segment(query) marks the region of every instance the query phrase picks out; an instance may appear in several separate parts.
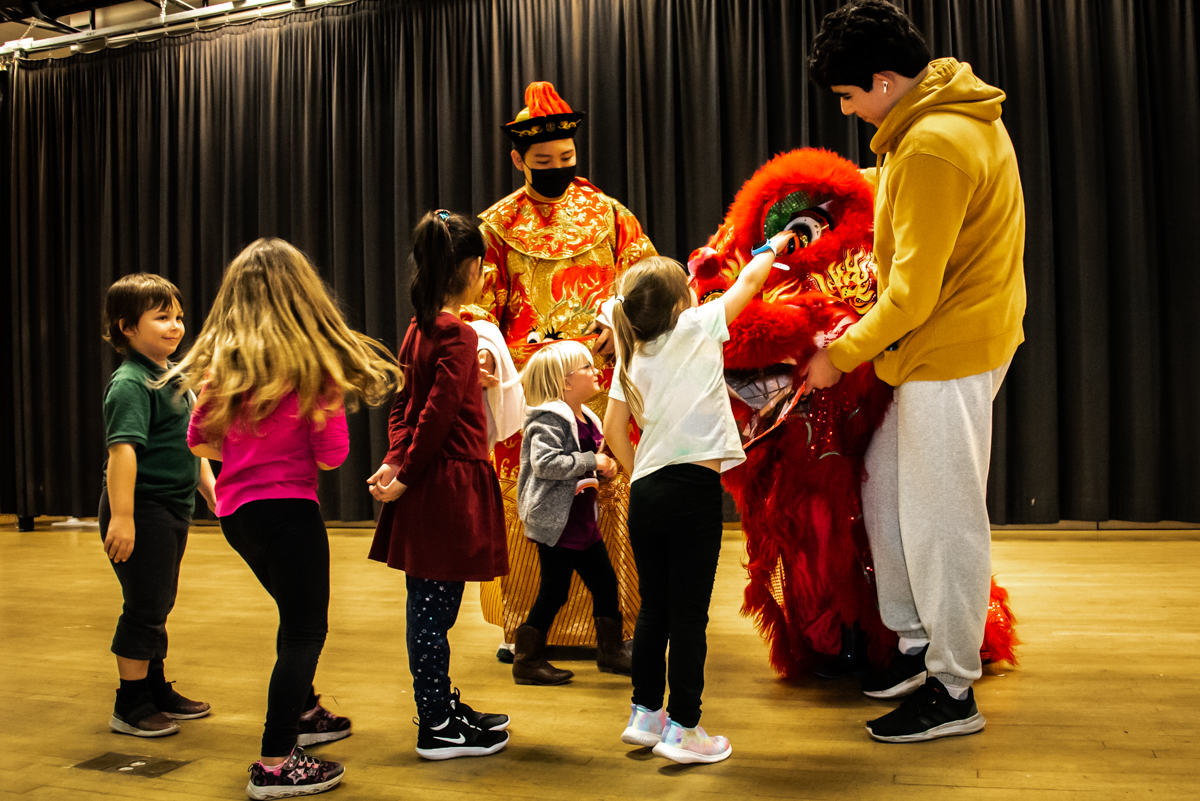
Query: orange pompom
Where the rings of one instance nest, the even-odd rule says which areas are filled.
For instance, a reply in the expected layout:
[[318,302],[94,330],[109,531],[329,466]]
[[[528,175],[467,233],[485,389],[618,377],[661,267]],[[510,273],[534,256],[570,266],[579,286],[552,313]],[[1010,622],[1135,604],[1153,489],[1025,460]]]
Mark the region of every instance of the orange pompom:
[[525,91],[525,102],[530,117],[539,117],[556,114],[566,114],[573,113],[571,108],[558,94],[551,83],[547,81],[537,81],[530,84]]

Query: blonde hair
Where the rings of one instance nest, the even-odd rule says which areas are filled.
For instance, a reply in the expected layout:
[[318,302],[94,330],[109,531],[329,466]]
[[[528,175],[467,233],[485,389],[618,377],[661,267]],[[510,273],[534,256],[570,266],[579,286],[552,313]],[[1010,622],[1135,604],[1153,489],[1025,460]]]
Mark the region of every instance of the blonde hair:
[[219,443],[236,420],[253,426],[269,415],[289,392],[297,392],[300,415],[321,422],[324,413],[317,407],[346,405],[353,411],[360,399],[373,406],[382,404],[394,388],[403,384],[403,375],[385,345],[350,329],[315,269],[301,251],[282,239],[264,237],[247,246],[226,268],[216,300],[193,347],[178,365],[156,383],[164,384],[179,377],[183,389],[202,391],[205,416],[202,430],[209,443]]
[[619,381],[629,407],[639,426],[644,425],[644,400],[629,375],[632,358],[635,352],[640,352],[646,344],[674,329],[681,313],[690,305],[691,299],[686,270],[678,261],[660,256],[650,256],[639,261],[621,277],[617,291],[618,299],[613,308],[613,319],[618,359],[620,364]]
[[524,367],[521,374],[521,381],[525,396],[526,404],[531,407],[540,406],[555,400],[562,400],[565,381],[566,377],[586,364],[593,365],[591,353],[587,347],[578,341],[566,340],[552,343],[541,348],[533,354]]

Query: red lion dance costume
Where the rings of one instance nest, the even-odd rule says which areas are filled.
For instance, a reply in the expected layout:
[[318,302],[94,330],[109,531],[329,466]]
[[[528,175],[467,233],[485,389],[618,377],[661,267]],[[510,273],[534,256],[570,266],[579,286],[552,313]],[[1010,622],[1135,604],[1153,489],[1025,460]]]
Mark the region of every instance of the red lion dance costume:
[[[818,346],[832,340],[874,305],[876,289],[872,257],[873,190],[851,163],[827,151],[804,149],[781,154],[760,168],[740,190],[719,230],[690,258],[689,267],[701,303],[715,298],[731,286],[756,245],[787,227],[799,234],[802,247],[776,261],[789,269],[774,269],[763,291],[731,325],[724,353],[727,381],[736,394],[734,413],[743,429],[747,461],[723,475],[723,483],[739,507],[747,547],[749,580],[742,613],[753,616],[770,647],[770,663],[785,679],[803,675],[840,652],[844,633],[857,625],[865,633],[869,662],[880,665],[897,642],[878,614],[871,556],[862,515],[860,494],[866,449],[891,400],[892,388],[877,378],[868,362],[830,388],[803,395],[804,368]],[[1014,662],[1015,637],[1006,592],[994,583],[982,653],[985,660]]]

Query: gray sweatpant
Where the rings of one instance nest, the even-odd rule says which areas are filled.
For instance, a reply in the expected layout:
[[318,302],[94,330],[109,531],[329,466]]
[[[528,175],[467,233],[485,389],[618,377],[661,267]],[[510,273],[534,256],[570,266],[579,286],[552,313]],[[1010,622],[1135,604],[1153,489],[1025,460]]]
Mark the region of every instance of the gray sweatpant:
[[990,592],[990,524],[986,507],[986,487],[990,456],[993,401],[1011,362],[989,372],[947,381],[918,381],[901,384],[866,454],[867,479],[862,488],[865,521],[874,561],[882,622],[903,637],[930,639],[925,663],[930,674],[948,685],[968,686],[983,673],[980,656]]

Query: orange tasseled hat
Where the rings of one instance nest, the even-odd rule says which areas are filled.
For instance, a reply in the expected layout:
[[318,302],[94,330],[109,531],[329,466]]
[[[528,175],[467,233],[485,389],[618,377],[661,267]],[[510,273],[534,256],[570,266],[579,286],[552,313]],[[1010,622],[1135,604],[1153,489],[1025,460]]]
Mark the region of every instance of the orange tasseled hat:
[[551,83],[546,81],[538,81],[530,84],[525,91],[525,106],[512,121],[501,127],[511,138],[515,146],[574,137],[585,115],[581,112],[574,112],[558,94]]

